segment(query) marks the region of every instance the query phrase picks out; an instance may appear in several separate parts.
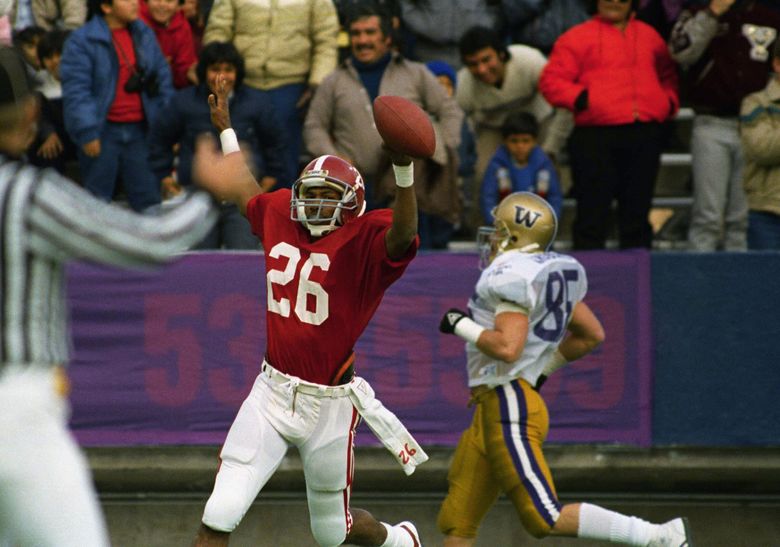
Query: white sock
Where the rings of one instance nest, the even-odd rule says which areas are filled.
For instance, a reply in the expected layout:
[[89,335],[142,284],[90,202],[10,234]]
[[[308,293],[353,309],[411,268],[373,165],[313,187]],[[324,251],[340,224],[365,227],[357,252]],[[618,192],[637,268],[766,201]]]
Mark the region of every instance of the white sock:
[[413,547],[413,542],[408,532],[396,526],[392,526],[386,523],[382,522],[380,523],[387,529],[387,537],[384,543],[379,547]]
[[578,537],[590,539],[605,540],[615,543],[620,543],[637,547],[645,547],[651,539],[655,525],[639,518],[628,516],[586,503],[582,503],[580,507]]

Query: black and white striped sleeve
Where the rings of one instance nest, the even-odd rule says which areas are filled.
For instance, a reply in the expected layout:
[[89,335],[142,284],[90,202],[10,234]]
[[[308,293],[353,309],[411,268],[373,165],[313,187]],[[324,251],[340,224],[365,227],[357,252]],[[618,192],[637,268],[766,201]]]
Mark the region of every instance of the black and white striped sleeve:
[[26,167],[19,174],[16,182],[30,184],[27,221],[30,232],[29,245],[35,250],[56,259],[79,258],[124,267],[135,267],[158,264],[170,260],[171,255],[184,251],[204,238],[216,220],[217,212],[211,198],[204,192],[195,192],[169,212],[158,216],[140,215],[115,205],[102,202],[67,179],[51,171],[42,172]]

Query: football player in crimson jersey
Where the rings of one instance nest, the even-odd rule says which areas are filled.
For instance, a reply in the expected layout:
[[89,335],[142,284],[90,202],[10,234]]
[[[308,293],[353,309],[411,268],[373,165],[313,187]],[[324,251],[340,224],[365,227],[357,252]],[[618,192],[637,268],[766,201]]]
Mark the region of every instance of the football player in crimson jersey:
[[401,275],[418,250],[417,212],[410,157],[392,152],[397,184],[395,208],[365,212],[365,187],[359,172],[349,163],[335,156],[322,156],[309,163],[291,188],[264,193],[247,168],[231,130],[225,90],[218,84],[218,93],[209,97],[213,122],[221,134],[223,156],[209,142],[199,142],[199,155],[194,167],[197,180],[219,197],[236,204],[249,220],[265,251],[267,294],[267,347],[260,374],[234,420],[220,455],[221,463],[194,546],[227,546],[229,536],[267,481],[277,469],[291,444],[299,449],[304,468],[312,533],[319,546],[336,546],[345,543],[364,546],[419,547],[420,541],[413,523],[405,521],[393,526],[377,521],[369,512],[349,507],[353,465],[353,436],[361,415],[386,446],[392,449],[407,473],[427,458],[395,416],[378,403],[366,381],[354,375],[354,346],[380,302],[385,290]]
[[468,379],[475,410],[472,424],[461,436],[448,477],[449,490],[439,513],[438,527],[445,536],[444,547],[472,547],[481,521],[502,491],[512,502],[525,529],[538,539],[551,535],[594,539],[641,547],[692,547],[686,518],[677,518],[661,525],[613,512],[588,503],[560,504],[542,448],[549,426],[548,412],[539,390],[547,376],[571,361],[583,357],[599,346],[605,336],[601,323],[583,301],[588,286],[584,267],[574,258],[549,251],[557,231],[558,221],[550,203],[532,192],[516,192],[505,197],[493,211],[494,227],[479,228],[478,240],[485,267],[469,302],[470,314],[453,308],[444,314],[439,330],[466,340]]

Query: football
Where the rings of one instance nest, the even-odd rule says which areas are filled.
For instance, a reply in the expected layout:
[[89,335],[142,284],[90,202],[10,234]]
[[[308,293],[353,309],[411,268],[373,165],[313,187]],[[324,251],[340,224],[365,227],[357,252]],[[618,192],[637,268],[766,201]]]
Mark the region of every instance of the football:
[[416,104],[402,97],[387,95],[377,97],[373,104],[373,115],[376,127],[388,147],[416,158],[430,158],[435,151],[436,141],[434,130],[428,115]]

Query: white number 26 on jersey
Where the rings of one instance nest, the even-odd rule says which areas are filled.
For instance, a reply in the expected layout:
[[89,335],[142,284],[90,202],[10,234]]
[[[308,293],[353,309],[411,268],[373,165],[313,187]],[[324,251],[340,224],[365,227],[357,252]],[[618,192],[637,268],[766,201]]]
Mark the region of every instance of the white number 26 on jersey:
[[[313,269],[318,268],[323,271],[327,271],[330,266],[330,261],[327,255],[320,253],[312,253],[302,266],[299,277],[295,307],[295,315],[304,323],[315,325],[321,325],[329,316],[329,298],[327,293],[320,284],[309,279]],[[298,264],[301,259],[301,254],[299,249],[285,242],[281,242],[274,246],[269,253],[269,257],[276,258],[284,257],[288,259],[287,264],[284,270],[270,270],[267,274],[267,306],[269,311],[285,317],[290,317],[290,301],[286,298],[275,299],[273,292],[272,285],[286,285],[294,280]],[[312,295],[316,301],[314,311],[309,311],[307,307],[308,295]]]

